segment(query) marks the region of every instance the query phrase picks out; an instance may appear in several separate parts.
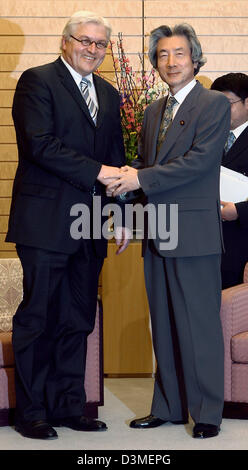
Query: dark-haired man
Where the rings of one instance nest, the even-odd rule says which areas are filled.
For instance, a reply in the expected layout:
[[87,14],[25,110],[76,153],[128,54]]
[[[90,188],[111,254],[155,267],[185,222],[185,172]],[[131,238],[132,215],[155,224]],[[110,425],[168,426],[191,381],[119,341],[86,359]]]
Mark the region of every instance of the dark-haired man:
[[189,419],[183,409],[175,358],[175,327],[177,333],[187,396],[188,408],[195,423],[193,436],[197,438],[209,438],[218,434],[222,416],[224,396],[223,361],[223,340],[219,315],[221,294],[220,261],[222,246],[221,242],[219,200],[219,176],[223,147],[227,137],[230,124],[230,106],[227,99],[220,93],[204,89],[194,78],[205,61],[202,56],[201,45],[191,25],[184,24],[173,27],[162,26],[151,32],[149,54],[151,62],[170,89],[168,99],[164,98],[150,105],[145,112],[138,158],[135,163],[136,168],[126,167],[122,177],[108,187],[108,192],[115,195],[141,187],[150,203],[160,212],[164,204],[164,221],[165,225],[165,205],[178,204],[178,245],[172,249],[167,248],[159,232],[154,240],[147,240],[144,244],[144,260],[146,284],[151,314],[154,348],[157,361],[157,369],[151,415],[131,422],[131,427],[146,429],[159,426],[169,421],[179,425]]
[[[241,174],[248,176],[248,75],[241,73],[230,73],[217,78],[212,84],[211,89],[220,91],[229,99],[231,106],[231,117],[230,136],[224,151],[222,165]],[[222,278],[222,289],[227,288],[242,283],[244,267],[248,259],[248,245],[247,241],[248,233],[248,202],[246,201],[235,203],[228,201],[222,201],[223,234],[225,251],[222,256],[221,270]]]

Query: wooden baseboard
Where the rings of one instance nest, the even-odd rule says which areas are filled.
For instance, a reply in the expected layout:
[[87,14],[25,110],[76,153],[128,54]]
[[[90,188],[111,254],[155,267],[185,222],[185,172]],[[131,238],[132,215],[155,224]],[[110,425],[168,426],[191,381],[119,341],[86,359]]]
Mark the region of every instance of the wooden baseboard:
[[232,402],[225,402],[224,405],[223,414],[223,418],[232,419],[248,419],[248,403]]
[[89,418],[94,418],[92,419],[98,418],[98,404],[94,403],[87,403],[84,410],[84,415]]
[[128,373],[130,374],[126,373],[106,373],[105,375],[104,373],[104,378],[154,378],[154,374],[150,373]]
[[14,419],[15,409],[4,409],[0,410],[0,427],[5,426],[13,426],[14,424]]

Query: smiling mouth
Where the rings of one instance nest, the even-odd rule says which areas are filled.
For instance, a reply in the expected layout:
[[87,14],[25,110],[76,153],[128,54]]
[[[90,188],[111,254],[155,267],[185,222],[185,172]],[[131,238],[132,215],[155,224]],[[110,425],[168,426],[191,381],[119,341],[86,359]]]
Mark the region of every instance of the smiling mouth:
[[83,58],[90,61],[93,60],[95,60],[95,57],[87,56],[83,55],[82,58]]
[[179,77],[179,73],[167,73],[168,78],[178,78]]

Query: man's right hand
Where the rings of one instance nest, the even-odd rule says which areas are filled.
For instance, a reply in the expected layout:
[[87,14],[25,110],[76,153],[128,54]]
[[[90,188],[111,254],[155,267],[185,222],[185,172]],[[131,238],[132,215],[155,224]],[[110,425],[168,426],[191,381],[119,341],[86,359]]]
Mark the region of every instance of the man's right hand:
[[238,213],[235,205],[233,202],[229,202],[221,201],[221,207],[222,205],[221,212],[221,216],[223,221],[230,221],[237,220],[238,218]]
[[120,168],[111,166],[103,165],[102,165],[101,169],[97,177],[97,180],[106,186],[116,179],[120,178],[122,173]]

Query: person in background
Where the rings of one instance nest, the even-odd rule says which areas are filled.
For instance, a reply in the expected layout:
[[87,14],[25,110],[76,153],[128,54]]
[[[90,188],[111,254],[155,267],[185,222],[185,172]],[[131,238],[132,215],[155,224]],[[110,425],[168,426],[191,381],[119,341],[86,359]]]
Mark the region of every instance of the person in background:
[[[88,335],[94,328],[97,299],[98,279],[107,250],[107,239],[77,238],[71,236],[70,229],[73,220],[70,214],[71,208],[77,203],[83,204],[92,216],[93,196],[101,197],[102,203],[108,202],[104,187],[110,180],[107,175],[116,178],[125,162],[123,140],[121,131],[119,94],[109,83],[93,73],[103,62],[112,29],[107,20],[91,12],[80,11],[71,16],[64,29],[61,42],[61,56],[54,62],[27,70],[22,74],[17,85],[13,103],[13,113],[19,156],[19,162],[14,182],[12,202],[6,241],[16,243],[17,252],[22,264],[24,295],[13,319],[13,346],[15,359],[16,413],[16,430],[26,437],[41,439],[53,439],[59,437],[53,426],[64,426],[81,431],[101,431],[107,429],[106,424],[101,421],[85,417],[84,408],[86,400],[84,382]],[[118,253],[122,252],[128,244],[125,229],[120,226],[117,234]]]
[[[243,73],[230,73],[217,78],[213,83],[210,89],[220,91],[227,97],[231,105],[231,123],[229,136],[224,148],[222,163],[223,166],[247,176],[248,176],[248,76]],[[222,276],[222,288],[224,289],[239,284],[243,282],[243,274],[245,265],[248,260],[248,245],[247,241],[248,233],[248,200],[235,203],[228,201],[221,201],[222,205],[223,234],[225,251],[222,256],[221,270]]]
[[[186,390],[187,406],[195,423],[193,433],[193,438],[207,438],[219,435],[224,399],[223,340],[220,319],[221,284],[220,269],[222,242],[220,226],[219,175],[223,149],[230,126],[230,104],[223,94],[205,89],[194,79],[204,62],[201,46],[193,28],[186,23],[172,27],[162,25],[151,32],[149,50],[149,55],[152,65],[158,70],[160,77],[169,85],[169,95],[151,104],[145,111],[138,159],[134,163],[135,168],[124,167],[122,176],[108,185],[107,192],[114,196],[141,188],[152,206],[158,209],[158,226],[166,225],[166,206],[177,204],[178,230],[178,243],[171,249],[157,232],[156,237],[144,240],[144,264],[146,284],[152,322],[153,342],[157,364],[157,368],[151,414],[143,418],[133,420],[129,425],[133,428],[148,429],[162,425],[169,421],[175,424],[182,424],[188,421],[188,410],[184,409],[182,392],[177,353],[179,347]],[[154,233],[154,227],[150,225],[150,233]]]

